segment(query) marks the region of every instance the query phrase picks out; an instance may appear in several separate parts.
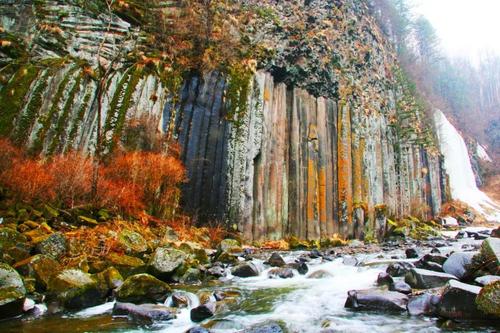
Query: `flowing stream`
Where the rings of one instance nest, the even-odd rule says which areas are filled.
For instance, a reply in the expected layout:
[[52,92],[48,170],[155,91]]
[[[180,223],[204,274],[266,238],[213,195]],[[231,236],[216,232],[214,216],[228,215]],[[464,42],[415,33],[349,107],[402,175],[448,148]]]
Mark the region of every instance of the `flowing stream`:
[[[347,256],[339,257],[330,262],[319,258],[308,262],[309,272],[305,275],[296,274],[291,279],[269,279],[268,274],[269,268],[265,269],[262,259],[254,259],[254,263],[264,269],[258,277],[240,279],[229,275],[227,281],[201,286],[173,287],[174,290],[183,290],[189,298],[190,307],[180,310],[176,319],[147,326],[142,326],[129,321],[123,317],[113,317],[111,313],[114,303],[111,302],[75,313],[42,317],[37,319],[22,319],[0,323],[0,332],[141,332],[152,331],[166,333],[181,333],[197,325],[190,320],[190,309],[200,304],[197,295],[204,291],[232,291],[240,294],[239,301],[227,310],[204,322],[215,333],[237,332],[253,325],[271,320],[280,320],[285,323],[290,332],[320,332],[328,328],[332,332],[441,332],[436,318],[416,317],[378,313],[354,312],[343,307],[348,290],[374,288],[378,273],[385,270],[389,262],[405,260],[403,248],[395,247],[389,251],[367,254],[357,254],[353,257]],[[481,242],[467,238],[440,248],[442,253],[474,246]],[[287,252],[282,254],[286,262],[292,262],[304,252]],[[322,270],[325,276],[318,279],[308,278],[312,273]],[[460,331],[484,331],[479,327],[462,327]],[[422,255],[430,251],[428,247],[420,249]]]

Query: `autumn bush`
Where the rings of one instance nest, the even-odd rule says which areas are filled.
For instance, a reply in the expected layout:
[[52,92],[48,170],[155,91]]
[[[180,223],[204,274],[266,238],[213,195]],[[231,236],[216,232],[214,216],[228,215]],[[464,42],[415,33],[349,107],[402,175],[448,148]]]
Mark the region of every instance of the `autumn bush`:
[[180,195],[179,185],[185,180],[185,170],[175,150],[170,150],[166,153],[156,152],[140,152],[136,151],[115,153],[104,163],[100,163],[98,170],[97,193],[93,193],[92,188],[94,179],[93,174],[95,166],[92,157],[76,152],[53,156],[49,158],[29,158],[21,149],[17,148],[5,140],[0,140],[0,185],[9,190],[13,199],[32,205],[47,203],[63,209],[69,209],[82,207],[106,208],[127,215],[139,216],[143,210],[161,218],[175,216]]

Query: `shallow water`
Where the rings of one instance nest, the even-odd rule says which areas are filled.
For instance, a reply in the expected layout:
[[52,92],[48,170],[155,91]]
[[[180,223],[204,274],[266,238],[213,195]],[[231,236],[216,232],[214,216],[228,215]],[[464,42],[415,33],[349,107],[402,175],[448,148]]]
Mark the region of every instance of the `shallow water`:
[[[198,301],[194,293],[198,290],[233,290],[241,293],[240,302],[229,307],[228,311],[202,323],[216,333],[235,332],[255,324],[270,320],[283,320],[291,332],[318,332],[327,328],[335,332],[441,332],[437,319],[404,315],[397,315],[354,312],[344,308],[347,292],[352,289],[365,289],[374,287],[378,273],[385,270],[388,261],[394,256],[405,258],[402,249],[390,252],[366,255],[362,254],[356,256],[358,261],[369,265],[350,266],[343,264],[342,257],[330,262],[317,259],[308,262],[309,271],[306,276],[297,274],[291,279],[268,279],[268,268],[257,277],[242,279],[229,277],[233,280],[217,286],[189,287],[188,291],[191,307],[198,306]],[[0,332],[123,332],[139,332],[152,331],[166,333],[181,333],[196,325],[190,321],[190,308],[181,310],[176,320],[157,323],[151,326],[137,326],[123,318],[110,316],[113,303],[109,303],[71,314],[44,317],[35,320],[19,319],[0,323]],[[472,332],[493,332],[495,327],[468,326],[461,325],[453,330]],[[480,243],[469,238],[449,247],[441,248],[442,252],[459,249],[464,243]],[[309,274],[319,270],[326,271],[333,276],[320,279],[308,279]],[[292,262],[301,252],[283,254],[286,262]],[[256,264],[262,267],[262,261],[255,260]]]

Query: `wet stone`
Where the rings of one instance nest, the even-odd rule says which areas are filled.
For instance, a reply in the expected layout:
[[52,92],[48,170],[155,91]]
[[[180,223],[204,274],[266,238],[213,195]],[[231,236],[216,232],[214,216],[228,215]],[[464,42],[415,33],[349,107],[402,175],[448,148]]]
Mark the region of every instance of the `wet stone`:
[[394,277],[401,277],[403,276],[413,268],[415,268],[415,267],[412,263],[406,262],[398,262],[394,263],[391,263],[386,270],[387,273]]
[[285,261],[284,260],[281,256],[281,255],[275,252],[271,256],[267,261],[268,264],[273,267],[282,267],[286,265]]
[[405,282],[409,284],[412,288],[421,289],[427,289],[439,287],[443,286],[450,280],[454,280],[457,278],[454,276],[449,274],[443,273],[427,270],[415,268],[409,271],[405,276]]
[[171,320],[176,318],[176,313],[175,309],[170,308],[163,305],[155,304],[144,304],[138,305],[130,303],[125,303],[117,302],[114,306],[113,311],[113,315],[123,316],[123,315],[127,316],[131,319],[140,323],[144,323],[151,324],[157,321],[166,321]]
[[214,316],[216,309],[216,304],[212,302],[209,302],[192,309],[190,313],[190,317],[193,322],[200,322],[213,316]]
[[406,306],[408,302],[408,297],[401,293],[391,291],[375,290],[352,290],[348,292],[348,297],[345,304],[345,308],[350,308],[356,310],[367,311],[394,312],[406,312]]

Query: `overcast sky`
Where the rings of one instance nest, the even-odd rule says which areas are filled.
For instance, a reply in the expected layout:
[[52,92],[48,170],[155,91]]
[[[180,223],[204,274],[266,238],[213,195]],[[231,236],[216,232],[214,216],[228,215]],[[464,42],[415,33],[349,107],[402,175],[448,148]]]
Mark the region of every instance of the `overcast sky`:
[[415,11],[422,14],[427,17],[436,29],[441,40],[444,51],[450,55],[465,56],[474,60],[478,60],[478,54],[482,52],[492,51],[500,55],[500,0],[413,0]]

